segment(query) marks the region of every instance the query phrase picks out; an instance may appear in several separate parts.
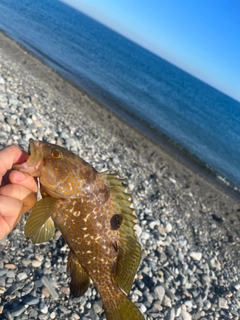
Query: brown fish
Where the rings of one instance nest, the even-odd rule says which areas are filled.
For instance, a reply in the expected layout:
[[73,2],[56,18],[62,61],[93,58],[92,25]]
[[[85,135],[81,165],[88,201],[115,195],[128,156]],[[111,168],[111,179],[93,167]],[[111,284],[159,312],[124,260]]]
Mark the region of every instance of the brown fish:
[[59,146],[30,139],[30,155],[26,163],[14,166],[13,168],[39,178],[43,197],[34,207],[28,217],[25,228],[25,233],[35,243],[47,241],[52,237],[55,231],[55,226],[59,228],[70,249],[67,268],[71,276],[70,290],[74,296],[82,296],[88,288],[91,278],[98,290],[102,300],[107,320],[143,320],[143,316],[135,305],[125,296],[130,292],[135,275],[140,262],[141,254],[141,247],[136,238],[134,230],[135,220],[129,199],[129,195],[123,192],[127,188],[122,185],[124,179],[119,179],[117,175],[106,172],[100,174],[89,164],[73,153]]

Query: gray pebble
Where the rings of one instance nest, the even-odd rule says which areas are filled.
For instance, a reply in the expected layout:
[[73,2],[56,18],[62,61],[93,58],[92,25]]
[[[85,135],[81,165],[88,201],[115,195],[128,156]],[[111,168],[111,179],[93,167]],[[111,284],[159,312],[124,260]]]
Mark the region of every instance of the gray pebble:
[[0,269],[0,276],[3,276],[7,274],[8,270],[9,269],[4,268],[2,269]]
[[189,314],[191,313],[189,313],[184,309],[182,307],[181,313],[181,317],[182,315],[183,320],[192,320],[192,316]]
[[28,275],[24,272],[22,272],[17,275],[17,279],[20,281],[24,280],[28,278]]
[[165,288],[162,286],[158,286],[154,288],[154,292],[156,299],[158,299],[161,304],[164,297],[165,293]]
[[164,320],[174,320],[175,316],[175,310],[176,309],[172,308],[167,311],[165,317],[164,315]]
[[14,271],[10,270],[8,270],[6,276],[9,278],[14,278],[16,274],[15,273]]
[[200,252],[192,252],[189,254],[191,258],[197,261],[200,261],[202,258],[202,253]]
[[30,305],[35,305],[39,303],[39,299],[37,297],[30,295],[26,295],[25,297],[24,295],[23,301],[25,304]]
[[17,288],[16,284],[14,284],[10,286],[5,292],[5,296],[9,296],[16,292],[18,288]]
[[102,304],[99,300],[97,303],[96,301],[93,305],[93,308],[96,314],[97,313],[98,314],[99,313],[103,310],[102,305]]
[[11,310],[11,314],[15,317],[16,317],[20,316],[26,309],[28,307],[22,303],[19,303],[18,305]]
[[48,312],[48,306],[43,302],[41,302],[39,306],[39,310],[44,314],[47,314]]
[[218,302],[219,308],[224,309],[229,309],[228,303],[227,299],[220,297]]

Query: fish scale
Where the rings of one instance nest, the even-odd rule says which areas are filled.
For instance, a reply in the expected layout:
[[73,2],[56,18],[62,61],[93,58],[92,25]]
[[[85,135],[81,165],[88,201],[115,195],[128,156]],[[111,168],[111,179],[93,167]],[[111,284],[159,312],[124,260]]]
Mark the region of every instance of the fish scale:
[[43,198],[37,202],[29,214],[25,228],[25,234],[31,238],[34,243],[40,243],[51,239],[55,231],[55,227],[59,228],[70,249],[67,268],[71,278],[70,287],[71,293],[75,296],[82,296],[88,288],[91,278],[101,297],[107,320],[143,320],[143,316],[137,308],[126,296],[130,292],[135,275],[140,262],[141,254],[141,247],[136,238],[134,229],[136,217],[134,216],[129,195],[125,193],[124,179],[120,179],[117,174],[111,174],[107,172],[99,173],[88,163],[73,153],[59,146],[30,139],[29,144],[30,155],[26,163],[15,165],[13,168],[39,178],[41,190]]

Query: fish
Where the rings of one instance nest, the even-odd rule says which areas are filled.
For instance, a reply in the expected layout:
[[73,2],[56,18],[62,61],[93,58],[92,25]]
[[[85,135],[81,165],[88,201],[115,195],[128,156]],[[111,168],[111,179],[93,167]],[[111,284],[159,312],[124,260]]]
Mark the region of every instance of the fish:
[[67,149],[47,142],[29,139],[29,157],[25,163],[14,165],[13,169],[23,172],[39,179],[42,199],[37,202],[28,215],[25,227],[25,235],[35,243],[41,243],[50,240],[55,233],[56,227],[60,230],[69,248],[67,268],[71,278],[70,285],[70,291],[73,296],[80,297],[87,291],[91,279],[100,295],[107,320],[141,320],[145,319],[140,311],[128,297],[138,268],[141,260],[141,246],[136,237],[134,227],[136,223],[136,219],[129,194],[125,192],[126,188],[125,179],[107,171],[100,173],[86,161]]

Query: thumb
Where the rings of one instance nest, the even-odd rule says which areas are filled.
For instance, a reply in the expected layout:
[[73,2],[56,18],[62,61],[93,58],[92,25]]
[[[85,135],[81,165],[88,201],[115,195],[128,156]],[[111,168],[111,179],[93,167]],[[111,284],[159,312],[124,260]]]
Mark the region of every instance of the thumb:
[[37,192],[38,188],[37,179],[30,176],[29,175],[16,170],[14,170],[10,172],[9,176],[9,180],[11,183],[20,185],[34,192]]

